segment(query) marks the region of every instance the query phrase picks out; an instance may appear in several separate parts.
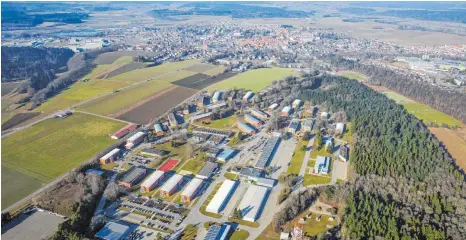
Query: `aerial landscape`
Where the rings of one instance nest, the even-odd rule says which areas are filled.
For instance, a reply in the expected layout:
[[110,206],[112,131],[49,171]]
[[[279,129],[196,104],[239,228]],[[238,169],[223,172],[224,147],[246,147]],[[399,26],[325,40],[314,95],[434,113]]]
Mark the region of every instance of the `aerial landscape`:
[[42,2],[1,1],[1,179],[2,239],[19,240],[104,239],[226,240],[347,239],[466,239],[466,2],[392,2],[388,1],[358,2],[291,2],[287,1],[227,2],[137,2],[64,1]]

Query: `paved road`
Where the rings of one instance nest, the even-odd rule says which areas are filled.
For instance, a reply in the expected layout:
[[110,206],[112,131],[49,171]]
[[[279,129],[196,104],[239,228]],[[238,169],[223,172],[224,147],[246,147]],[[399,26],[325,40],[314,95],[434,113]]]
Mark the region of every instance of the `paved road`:
[[120,119],[110,117],[103,115],[93,113],[77,110],[71,110],[72,112],[76,112],[86,114],[95,116],[105,118],[111,120],[123,122],[129,124],[134,124],[131,122]]

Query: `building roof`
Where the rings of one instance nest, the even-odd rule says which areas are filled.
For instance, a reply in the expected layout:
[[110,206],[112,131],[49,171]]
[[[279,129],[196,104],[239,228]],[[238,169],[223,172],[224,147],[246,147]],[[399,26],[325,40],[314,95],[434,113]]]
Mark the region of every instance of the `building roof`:
[[212,99],[216,101],[220,98],[221,94],[221,92],[217,91],[216,91],[213,96]]
[[271,137],[267,142],[255,166],[257,168],[265,168],[270,160],[280,140],[280,138],[278,137]]
[[114,222],[108,222],[95,236],[98,238],[108,240],[119,240],[123,238],[128,234],[130,230],[129,226]]
[[237,121],[238,127],[243,128],[245,131],[249,132],[253,132],[256,130],[247,124],[241,121],[239,121],[238,122]]
[[250,185],[247,190],[242,199],[238,207],[242,214],[244,220],[252,222],[256,220],[260,213],[265,202],[265,199],[268,192],[268,188],[260,186],[254,185]]
[[254,124],[258,124],[261,123],[261,120],[260,120],[253,116],[249,114],[245,114],[244,116],[246,121],[250,121],[254,123]]
[[303,126],[306,127],[310,127],[312,129],[315,122],[316,121],[312,119],[308,119],[304,121]]
[[205,237],[204,236],[204,240],[224,240],[228,236],[231,226],[227,224],[226,224],[219,225],[211,225]]
[[164,174],[164,172],[159,170],[155,170],[148,178],[147,177],[141,185],[142,187],[146,187],[148,188],[150,187],[156,182],[163,178]]
[[295,106],[293,105],[297,105],[301,104],[301,100],[297,99],[293,101],[292,105]]
[[145,169],[136,167],[137,168],[133,168],[129,173],[127,173],[121,181],[122,182],[128,183],[132,183],[138,179],[141,175],[146,173],[146,171]]
[[259,178],[261,176],[262,172],[261,170],[254,168],[249,167],[245,167],[241,169],[239,174],[242,176],[252,177],[255,178]]
[[267,108],[272,109],[274,109],[278,107],[278,104],[276,103],[274,103]]
[[223,102],[219,103],[207,106],[207,109],[212,110],[214,109],[223,107],[227,105],[227,104],[226,102]]
[[120,149],[116,148],[106,154],[99,159],[103,159],[106,160],[112,157],[120,152]]
[[276,181],[275,179],[267,178],[260,177],[257,181],[257,185],[259,185],[269,187],[273,187],[275,185]]
[[201,176],[208,177],[212,174],[213,170],[218,167],[218,163],[211,162],[207,162],[201,169],[197,174],[197,175]]
[[145,148],[139,153],[143,154],[152,155],[161,157],[166,155],[170,152],[168,151],[158,149],[150,148]]
[[235,150],[233,149],[227,148],[225,147],[217,157],[220,160],[226,161],[227,160],[235,153]]
[[339,131],[343,132],[345,127],[345,124],[343,123],[337,123],[336,126],[336,130]]
[[206,208],[206,211],[216,213],[220,212],[220,210],[228,196],[230,195],[234,188],[237,182],[232,180],[225,180],[220,187]]
[[183,178],[183,176],[178,174],[175,174],[166,182],[165,183],[160,190],[163,191],[169,192],[178,185],[178,184]]
[[181,195],[186,196],[192,197],[196,191],[201,185],[203,182],[203,180],[198,178],[193,178],[185,188],[181,194]]
[[288,128],[293,128],[291,129],[297,130],[299,128],[300,122],[301,121],[297,121],[293,120],[294,121],[290,121]]
[[209,134],[214,135],[227,137],[231,136],[232,132],[223,130],[212,129],[208,128],[197,128],[193,130],[193,133],[198,133]]
[[203,113],[194,115],[190,117],[190,120],[193,121],[207,117],[210,117],[212,114],[212,112],[206,112],[208,113]]
[[329,168],[329,158],[327,157],[322,156],[318,156],[315,163],[314,170],[315,171],[319,171],[328,172]]
[[143,132],[138,132],[126,140],[129,142],[133,142],[140,138],[144,136],[146,134]]
[[243,99],[250,99],[252,97],[253,93],[252,91],[249,91],[244,95]]
[[163,130],[162,126],[160,126],[162,125],[158,123],[154,125],[154,128],[156,132],[162,132]]
[[286,112],[286,113],[290,112],[291,108],[290,106],[285,106],[282,110],[282,112]]

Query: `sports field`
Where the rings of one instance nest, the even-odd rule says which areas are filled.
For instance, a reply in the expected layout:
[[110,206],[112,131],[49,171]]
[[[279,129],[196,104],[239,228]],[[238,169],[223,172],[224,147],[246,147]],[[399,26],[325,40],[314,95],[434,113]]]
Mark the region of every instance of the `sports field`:
[[346,77],[350,79],[354,79],[357,80],[362,81],[366,80],[367,77],[364,75],[358,72],[350,71],[341,71],[337,73],[338,75]]
[[[2,172],[6,171],[7,176],[2,176],[3,183],[15,183],[15,185],[7,184],[2,185],[2,205],[6,206],[19,200],[36,189],[41,184],[46,183],[76,167],[97,153],[114,143],[114,141],[108,135],[127,125],[123,123],[85,114],[75,113],[71,116],[64,119],[49,119],[8,137],[2,140]],[[28,189],[28,191],[18,191],[14,189]]]
[[293,69],[287,68],[263,68],[259,69],[256,69],[245,72],[217,83],[208,88],[210,92],[220,89],[242,88],[253,91],[258,91],[266,87],[271,84],[275,80],[280,80],[288,76],[293,75],[297,76],[298,75]]

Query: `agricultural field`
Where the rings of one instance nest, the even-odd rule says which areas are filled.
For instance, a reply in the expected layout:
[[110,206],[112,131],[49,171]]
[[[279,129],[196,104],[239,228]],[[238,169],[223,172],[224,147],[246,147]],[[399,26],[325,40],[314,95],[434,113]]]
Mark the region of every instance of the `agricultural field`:
[[38,112],[30,112],[28,113],[20,113],[16,114],[8,120],[1,124],[3,125],[1,126],[2,130],[4,130],[15,127],[16,126],[26,121],[39,115],[41,114]]
[[[105,64],[101,63],[97,63],[98,61],[96,60],[97,65],[90,73],[86,75],[83,79],[87,79],[85,78],[91,79],[100,78],[104,76],[108,73],[120,67],[124,66],[133,62],[133,58],[130,56],[123,56],[116,59],[110,63]],[[96,58],[99,59],[99,58],[100,57]]]
[[300,172],[301,167],[303,163],[305,154],[307,152],[302,150],[302,146],[307,147],[309,141],[303,141],[301,138],[296,146],[294,154],[290,162],[290,165],[287,170],[287,174],[299,174]]
[[221,74],[225,72],[226,68],[223,66],[216,66],[216,67],[202,73],[210,76],[216,76]]
[[396,103],[401,104],[411,103],[415,103],[414,101],[401,95],[391,91],[384,91],[384,94],[389,98],[395,101]]
[[[85,114],[75,113],[71,116],[64,119],[49,119],[8,137],[2,140],[2,172],[6,169],[12,170],[5,177],[10,176],[14,179],[4,179],[4,175],[2,178],[6,182],[18,182],[17,178],[21,175],[22,181],[24,185],[17,184],[14,189],[19,189],[27,188],[48,182],[58,177],[87,160],[95,154],[103,150],[115,142],[108,136],[121,128],[127,124]],[[11,203],[19,200],[23,197],[32,192],[35,188],[20,195],[17,190],[8,193],[8,188],[2,187],[2,200]]]
[[21,173],[10,168],[2,166],[1,171],[1,181],[5,184],[2,184],[1,208],[3,209],[11,205],[38,189],[42,186],[43,182],[38,180],[37,179]]
[[450,127],[459,126],[463,125],[460,121],[446,114],[436,110],[426,105],[419,103],[407,103],[402,105],[406,108],[408,112],[412,114],[417,118],[421,120],[426,124],[430,124],[431,123],[435,124],[439,126],[446,125]]
[[198,92],[195,90],[186,88],[178,86],[166,93],[160,95],[130,110],[125,113],[118,116],[117,118],[123,120],[140,124],[147,124],[150,120],[154,118],[162,115],[172,108],[181,103],[186,99]]
[[337,73],[338,75],[346,77],[350,79],[352,79],[362,81],[366,80],[367,78],[366,76],[358,72],[350,71],[341,71]]
[[4,82],[6,83],[1,83],[1,95],[2,97],[10,93],[11,92],[21,84],[21,82]]
[[137,62],[133,62],[119,67],[100,76],[100,79],[104,79],[114,77],[120,74],[139,69],[144,68],[147,66],[145,63]]
[[221,89],[243,88],[249,90],[254,91],[258,91],[268,86],[275,80],[280,80],[288,76],[292,75],[296,76],[298,75],[293,69],[287,68],[262,68],[248,71],[227,79],[221,82],[215,84],[208,88],[210,92]]
[[448,151],[456,161],[457,165],[464,170],[466,170],[466,129],[463,125],[463,128],[457,129],[456,130],[443,128],[429,128],[430,131],[444,144]]
[[188,78],[182,79],[173,83],[181,86],[200,90],[205,88],[211,85],[221,81],[228,78],[232,77],[236,75],[236,73],[227,72],[213,77],[210,76],[205,74],[197,74],[193,76]]
[[186,70],[198,73],[203,73],[212,69],[216,67],[217,66],[209,64],[201,63],[197,63],[199,64],[195,64],[184,69]]
[[111,64],[120,59],[123,57],[131,58],[134,57],[141,55],[146,56],[155,56],[158,54],[154,52],[133,51],[116,51],[114,52],[110,52],[102,54],[97,57],[94,62],[97,64]]

